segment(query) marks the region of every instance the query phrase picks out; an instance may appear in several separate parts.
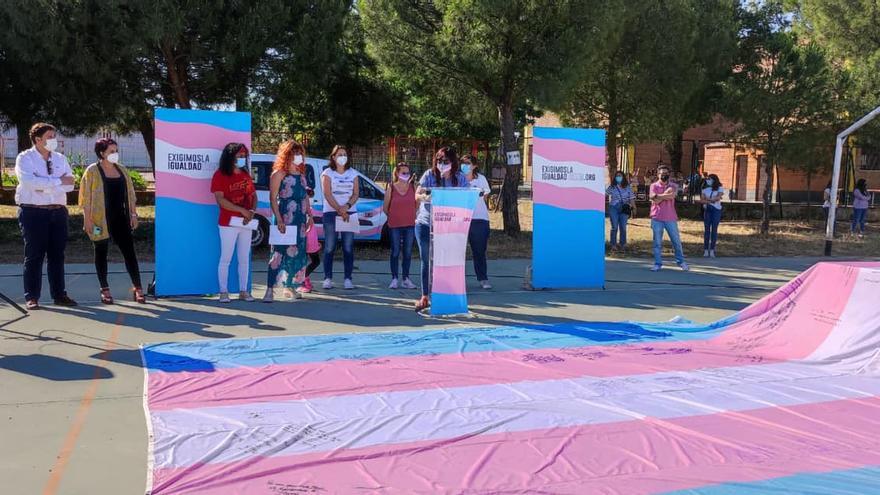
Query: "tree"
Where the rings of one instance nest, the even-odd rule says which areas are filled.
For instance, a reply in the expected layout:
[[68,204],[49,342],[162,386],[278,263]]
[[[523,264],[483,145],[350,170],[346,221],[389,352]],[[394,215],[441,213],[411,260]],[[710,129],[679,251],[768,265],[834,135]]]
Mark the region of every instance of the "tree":
[[754,144],[764,151],[764,173],[767,178],[762,196],[763,206],[761,234],[769,233],[774,171],[784,158],[786,150],[800,138],[826,126],[836,118],[840,95],[835,93],[835,74],[822,49],[814,42],[801,39],[791,30],[786,14],[778,3],[766,2],[748,12],[741,44],[741,64],[725,87],[729,113],[739,122],[736,131],[738,139]]
[[606,144],[609,170],[612,175],[618,167],[616,152],[619,144],[655,139],[666,142],[676,169],[680,169],[682,132],[686,129],[711,118],[721,81],[725,80],[731,69],[736,46],[735,5],[723,0],[650,0],[639,2],[626,2],[622,12],[623,30],[616,38],[609,57],[599,61],[594,70],[589,71],[563,112],[564,120],[570,124],[588,127],[602,126],[607,130]]
[[[384,66],[403,79],[432,79],[436,84],[466,88],[478,98],[484,98],[496,111],[503,151],[515,151],[518,147],[515,137],[515,109],[529,103],[544,105],[559,104],[572,88],[579,75],[601,51],[609,29],[619,21],[611,15],[618,11],[619,1],[579,0],[439,0],[414,2],[410,0],[363,0],[357,4],[362,13],[370,48]],[[519,167],[508,167],[504,182],[503,207],[504,230],[509,234],[519,233],[518,190],[521,173]]]

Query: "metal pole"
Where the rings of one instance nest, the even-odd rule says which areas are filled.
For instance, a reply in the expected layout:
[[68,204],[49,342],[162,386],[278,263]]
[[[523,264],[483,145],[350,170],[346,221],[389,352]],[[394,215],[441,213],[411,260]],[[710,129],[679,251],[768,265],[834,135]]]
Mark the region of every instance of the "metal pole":
[[825,256],[831,256],[832,251],[834,227],[836,218],[837,197],[837,193],[839,185],[839,176],[844,142],[848,136],[872,120],[880,114],[880,105],[868,114],[864,116],[838,135],[836,141],[834,164],[832,174],[832,183],[830,199],[831,205],[826,226]]

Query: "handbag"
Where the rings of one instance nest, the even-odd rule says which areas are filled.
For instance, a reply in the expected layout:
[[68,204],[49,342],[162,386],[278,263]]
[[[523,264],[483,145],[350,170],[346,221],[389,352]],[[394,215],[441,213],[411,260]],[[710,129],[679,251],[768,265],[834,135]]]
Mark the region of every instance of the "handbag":
[[632,208],[630,204],[626,203],[622,205],[621,209],[621,213],[628,216],[631,216],[632,212]]

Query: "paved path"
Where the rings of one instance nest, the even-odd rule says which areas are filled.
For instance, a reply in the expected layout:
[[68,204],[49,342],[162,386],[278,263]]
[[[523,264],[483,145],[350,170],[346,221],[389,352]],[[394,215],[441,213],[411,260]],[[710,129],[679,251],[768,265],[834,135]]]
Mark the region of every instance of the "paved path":
[[[205,298],[164,299],[141,307],[129,301],[108,307],[99,304],[98,285],[90,265],[69,265],[68,287],[81,306],[70,310],[50,307],[22,319],[10,306],[0,305],[0,482],[4,495],[50,494],[117,495],[144,493],[146,470],[146,434],[142,400],[143,372],[137,347],[140,343],[213,338],[394,330],[398,329],[597,320],[659,321],[678,315],[697,321],[710,321],[737,310],[768,293],[816,261],[808,258],[729,258],[695,262],[690,273],[671,268],[651,274],[647,260],[608,261],[606,290],[528,291],[521,289],[526,260],[497,261],[490,264],[495,290],[480,291],[471,277],[469,284],[472,317],[447,320],[423,318],[410,309],[417,291],[387,291],[387,265],[379,262],[358,262],[354,280],[359,289],[315,294],[304,301],[271,304],[233,302],[226,306]],[[21,301],[20,266],[0,265],[0,291]],[[128,280],[121,266],[112,266],[111,282],[121,299]],[[265,273],[258,273],[254,279],[262,283]],[[258,285],[253,293],[260,296],[264,287]]]

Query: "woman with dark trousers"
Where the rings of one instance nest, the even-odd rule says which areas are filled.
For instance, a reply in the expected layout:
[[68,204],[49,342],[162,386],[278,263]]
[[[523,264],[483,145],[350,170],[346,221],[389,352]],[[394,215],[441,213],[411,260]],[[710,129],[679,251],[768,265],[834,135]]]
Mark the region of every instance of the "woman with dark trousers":
[[472,253],[474,270],[478,282],[483,289],[488,290],[492,288],[488,276],[487,255],[490,230],[490,224],[488,208],[485,197],[492,191],[485,175],[480,174],[476,158],[471,155],[465,155],[461,157],[461,170],[467,179],[471,188],[479,189],[480,195],[475,208],[469,228],[468,241]]
[[430,306],[431,282],[430,284],[431,236],[432,221],[431,212],[431,189],[451,187],[468,187],[468,180],[461,171],[456,151],[450,147],[443,147],[434,155],[432,168],[426,171],[421,177],[416,193],[416,199],[420,202],[417,214],[415,229],[416,240],[419,250],[421,273],[421,296],[415,306],[416,311],[421,311]]
[[142,287],[138,262],[132,232],[139,225],[136,210],[136,197],[129,171],[119,163],[118,144],[111,138],[102,138],[97,141],[94,148],[99,160],[86,169],[81,180],[79,195],[79,203],[83,210],[85,232],[94,243],[96,272],[101,287],[100,291],[101,303],[112,304],[114,300],[111,293],[108,280],[108,253],[111,240],[116,244],[123,256],[126,268],[133,286],[132,293],[134,300],[142,304],[146,302]]

